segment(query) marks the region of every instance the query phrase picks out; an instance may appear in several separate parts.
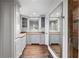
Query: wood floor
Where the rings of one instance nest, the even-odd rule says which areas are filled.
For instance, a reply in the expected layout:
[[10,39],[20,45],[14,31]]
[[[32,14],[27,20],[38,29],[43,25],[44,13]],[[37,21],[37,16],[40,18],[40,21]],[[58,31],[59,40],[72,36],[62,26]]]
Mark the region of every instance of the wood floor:
[[21,58],[48,58],[48,54],[49,55],[47,46],[43,45],[27,45],[24,50],[22,55]]
[[68,57],[73,58],[78,58],[78,49],[74,48],[73,45],[73,44],[69,46],[69,52],[70,56]]
[[58,44],[54,45],[56,44],[52,44],[51,47],[55,52],[59,58],[61,54],[60,50],[60,46]]

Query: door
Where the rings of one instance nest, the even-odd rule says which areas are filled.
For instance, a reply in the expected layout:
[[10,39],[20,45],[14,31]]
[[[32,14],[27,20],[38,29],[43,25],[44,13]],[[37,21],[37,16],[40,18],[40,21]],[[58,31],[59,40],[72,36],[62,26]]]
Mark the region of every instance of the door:
[[69,24],[69,43],[68,41],[69,45],[68,44],[69,47],[69,51],[68,49],[69,53],[69,57],[74,58],[78,58],[78,28],[79,18],[77,17],[79,17],[78,13],[79,5],[78,7],[79,2],[78,4],[79,0],[69,0],[68,4],[69,2],[69,12],[67,13],[69,13],[68,17],[69,15],[69,19],[68,22],[69,20],[68,26]]

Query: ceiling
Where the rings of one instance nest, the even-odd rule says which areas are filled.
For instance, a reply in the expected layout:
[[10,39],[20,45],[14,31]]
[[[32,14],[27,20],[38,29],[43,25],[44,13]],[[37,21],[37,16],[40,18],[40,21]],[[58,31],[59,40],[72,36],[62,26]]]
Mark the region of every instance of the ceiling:
[[63,16],[62,12],[63,14],[63,3],[60,4],[52,11],[52,13],[48,16],[53,17],[59,17]]
[[56,5],[62,0],[19,0],[20,4],[21,4],[20,13],[27,16],[32,16],[30,17],[34,16],[38,16],[47,14],[50,10],[51,9],[56,7]]

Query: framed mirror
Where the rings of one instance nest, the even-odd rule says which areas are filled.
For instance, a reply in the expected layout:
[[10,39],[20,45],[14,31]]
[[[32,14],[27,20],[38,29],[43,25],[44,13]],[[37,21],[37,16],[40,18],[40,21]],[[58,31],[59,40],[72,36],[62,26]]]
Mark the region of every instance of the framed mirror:
[[62,6],[63,8],[63,3],[62,3],[58,5],[56,9],[55,7],[55,11],[54,9],[53,11],[50,15],[49,22],[49,43],[50,47],[54,53],[58,58],[61,58],[62,56],[62,44],[63,40],[62,42],[63,38],[62,40],[63,36],[63,17],[62,19],[63,14],[62,16],[63,9]]
[[49,31],[52,32],[59,32],[59,28],[58,30],[59,26],[59,19],[57,18],[50,18],[49,23]]
[[35,32],[39,31],[39,20],[31,20],[33,19],[29,20],[29,27],[30,31]]

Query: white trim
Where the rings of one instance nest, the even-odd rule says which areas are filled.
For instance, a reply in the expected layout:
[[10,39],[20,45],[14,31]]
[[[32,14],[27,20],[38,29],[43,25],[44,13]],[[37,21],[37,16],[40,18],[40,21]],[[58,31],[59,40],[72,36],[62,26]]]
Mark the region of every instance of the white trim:
[[41,18],[39,18],[39,30],[41,33]]
[[13,33],[12,33],[14,37],[13,40],[14,44],[13,48],[14,46],[14,59],[16,56],[16,46],[15,42],[16,38],[16,0],[14,0],[14,4],[15,2],[14,7],[14,15],[13,26]]
[[45,21],[45,44],[48,45],[49,45],[49,16],[46,16]]
[[63,41],[62,52],[62,56],[63,58],[67,58],[68,56],[68,0],[63,0],[63,17],[64,15],[63,24]]
[[52,50],[48,44],[48,49],[51,54],[54,58],[58,58],[54,52]]

